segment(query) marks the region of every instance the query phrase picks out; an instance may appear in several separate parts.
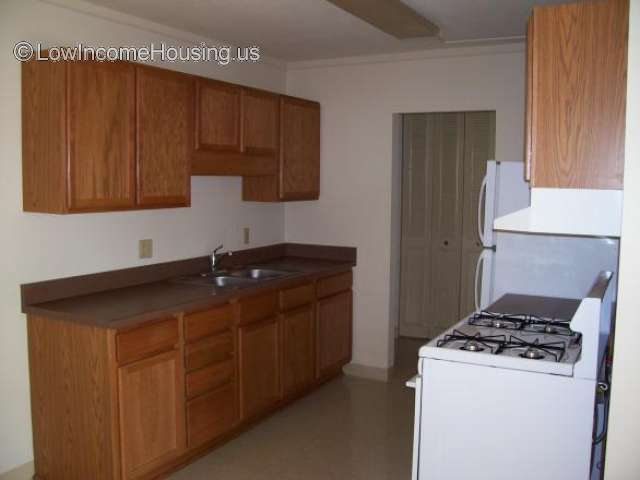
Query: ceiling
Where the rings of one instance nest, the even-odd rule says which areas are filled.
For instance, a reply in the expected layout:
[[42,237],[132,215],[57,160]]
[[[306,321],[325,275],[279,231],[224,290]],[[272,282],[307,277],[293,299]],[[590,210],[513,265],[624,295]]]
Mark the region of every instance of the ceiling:
[[[221,39],[239,46],[258,45],[265,55],[287,61],[320,59],[411,51],[442,46],[440,39],[428,38],[398,40],[324,0],[86,0],[90,3],[213,39]],[[524,36],[526,19],[533,4],[563,3],[567,0],[401,0],[406,4],[440,27],[442,40],[446,42],[459,42],[498,41]]]

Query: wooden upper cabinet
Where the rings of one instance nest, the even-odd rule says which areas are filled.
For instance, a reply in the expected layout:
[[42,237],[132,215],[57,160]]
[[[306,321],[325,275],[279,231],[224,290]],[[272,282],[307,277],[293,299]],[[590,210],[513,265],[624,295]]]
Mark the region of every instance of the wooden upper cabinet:
[[182,74],[150,67],[137,67],[137,194],[138,204],[142,206],[190,206],[191,159],[193,150],[194,82],[192,77]]
[[628,15],[628,0],[602,0],[534,8],[528,31],[529,53],[528,66],[529,70],[527,94],[528,104],[528,164],[531,171],[531,181],[533,187],[616,189],[622,188],[624,155]]
[[241,87],[211,80],[198,79],[196,101],[197,106],[196,127],[196,150],[237,152],[241,152]]
[[189,75],[123,62],[33,62],[24,62],[22,69],[23,205],[24,211],[54,213],[91,212],[143,208],[188,206],[190,202],[191,159],[193,150],[194,80]]
[[193,173],[197,175],[262,175],[275,174],[277,167],[277,153],[279,149],[279,96],[272,93],[208,79],[197,79],[196,111],[196,147],[193,160]]
[[280,140],[279,136],[280,126],[279,122],[280,110],[280,103],[278,95],[267,92],[251,89],[243,89],[242,96],[242,150],[248,153],[267,154],[276,155],[279,149]]
[[22,89],[23,149],[23,207],[25,211],[56,213],[64,213],[126,209],[135,207],[135,66],[124,62],[32,62],[23,63]]
[[243,199],[249,201],[265,201],[269,202],[295,200],[313,200],[319,198],[320,180],[320,105],[316,102],[290,97],[282,96],[280,103],[280,146],[278,170],[277,175],[258,177],[244,177],[243,182]]
[[283,132],[281,145],[280,170],[280,199],[285,200],[310,200],[319,198],[320,136],[320,108],[318,103],[289,97],[282,97],[282,122],[281,127]]
[[132,64],[121,62],[70,62],[68,66],[69,91],[68,106],[69,196],[69,209],[73,211],[104,209],[131,208],[135,203],[135,69]]

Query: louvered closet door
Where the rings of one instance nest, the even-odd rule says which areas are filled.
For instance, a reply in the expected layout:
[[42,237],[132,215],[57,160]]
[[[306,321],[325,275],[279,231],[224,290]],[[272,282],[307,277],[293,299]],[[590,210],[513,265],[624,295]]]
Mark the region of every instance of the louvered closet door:
[[433,337],[457,319],[459,310],[460,256],[462,227],[462,211],[464,115],[455,113],[406,115],[404,119],[403,202],[402,235],[401,321],[400,326],[400,335],[420,337]]
[[427,162],[432,163],[432,174],[429,186],[432,206],[430,223],[431,233],[431,254],[430,285],[428,298],[430,317],[428,321],[428,337],[432,338],[459,320],[460,314],[459,304],[462,232],[464,145],[464,114],[457,113],[429,115],[427,129]]
[[403,132],[402,235],[401,260],[400,335],[433,338],[474,309],[474,285],[476,261],[482,250],[477,231],[477,209],[480,186],[486,171],[486,161],[495,158],[495,112],[473,112],[467,113],[412,114],[404,115]]
[[431,199],[428,193],[427,182],[431,177],[431,163],[426,161],[427,114],[408,114],[403,117],[403,159],[402,192],[402,242],[401,247],[400,334],[404,336],[419,337],[426,337],[428,330],[429,306],[428,301],[430,280],[431,238],[430,220],[431,216]]

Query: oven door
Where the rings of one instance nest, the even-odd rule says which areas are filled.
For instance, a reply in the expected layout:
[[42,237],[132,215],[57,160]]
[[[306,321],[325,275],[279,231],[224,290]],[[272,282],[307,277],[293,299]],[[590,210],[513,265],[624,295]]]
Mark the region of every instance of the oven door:
[[419,476],[419,463],[420,441],[421,437],[420,433],[421,419],[422,393],[422,375],[418,374],[406,382],[407,386],[415,390],[414,430],[413,441],[412,472],[412,480],[418,480]]

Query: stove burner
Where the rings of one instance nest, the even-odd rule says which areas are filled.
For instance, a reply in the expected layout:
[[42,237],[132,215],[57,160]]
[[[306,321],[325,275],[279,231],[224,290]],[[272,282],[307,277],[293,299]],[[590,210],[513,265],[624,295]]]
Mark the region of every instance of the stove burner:
[[472,325],[501,329],[514,330],[518,330],[522,329],[526,322],[526,317],[522,315],[511,315],[495,313],[485,311],[481,311],[472,315],[467,322]]
[[565,355],[568,344],[564,341],[550,342],[540,343],[538,339],[532,342],[528,342],[512,335],[507,343],[503,346],[503,350],[523,350],[519,355],[520,357],[533,360],[539,360],[551,357],[558,363]]
[[546,356],[539,349],[528,347],[524,352],[519,355],[523,358],[535,360],[543,359]]
[[462,350],[474,352],[479,352],[484,351],[484,348],[478,342],[471,340],[467,342],[461,347],[460,347]]
[[438,347],[454,346],[455,342],[464,342],[460,349],[471,352],[481,352],[486,350],[490,353],[494,354],[499,353],[501,347],[506,341],[506,337],[502,335],[483,336],[479,334],[473,335],[469,335],[454,329],[451,334],[446,335],[436,343]]

